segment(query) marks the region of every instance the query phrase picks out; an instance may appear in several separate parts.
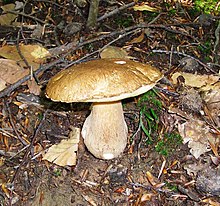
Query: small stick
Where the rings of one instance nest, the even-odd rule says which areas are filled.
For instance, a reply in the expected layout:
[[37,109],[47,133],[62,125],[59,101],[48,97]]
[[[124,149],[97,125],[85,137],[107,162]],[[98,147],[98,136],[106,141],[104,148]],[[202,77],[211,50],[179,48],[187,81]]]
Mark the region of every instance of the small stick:
[[196,61],[200,64],[206,69],[208,69],[208,70],[213,72],[215,74],[217,73],[209,67],[204,63],[198,59],[194,57],[184,53],[176,51],[172,51],[160,50],[153,50],[150,52],[157,53],[162,53],[169,54],[171,53],[179,55],[186,57],[192,58],[192,59]]
[[29,145],[29,146],[26,151],[22,160],[22,161],[16,171],[13,177],[11,182],[13,183],[15,182],[22,167],[23,166],[26,164],[27,164],[28,160],[28,158],[27,160],[29,154],[30,154],[32,148],[37,138],[39,132],[42,126],[48,112],[48,110],[46,110],[43,115],[43,117],[37,128],[34,133],[33,137],[30,144]]
[[112,11],[105,14],[97,19],[97,22],[101,21],[114,15],[125,9],[126,9],[135,5],[135,2],[130,2],[132,3],[126,4],[120,7],[115,9]]
[[11,11],[7,11],[7,13],[13,13],[11,14],[21,15],[29,18],[38,22],[42,24],[46,24],[46,22],[41,20],[42,19],[37,18],[23,12],[19,12],[10,10]]
[[8,117],[11,125],[18,139],[22,144],[26,146],[27,145],[29,144],[20,136],[20,135],[17,130],[12,118],[10,107],[7,101],[4,99],[4,103],[6,107],[6,109],[8,113]]

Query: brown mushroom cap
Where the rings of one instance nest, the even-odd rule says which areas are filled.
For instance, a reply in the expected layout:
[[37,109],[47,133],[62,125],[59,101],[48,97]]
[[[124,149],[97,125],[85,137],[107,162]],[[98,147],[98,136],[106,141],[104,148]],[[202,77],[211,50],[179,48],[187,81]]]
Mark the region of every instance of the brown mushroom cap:
[[151,89],[163,76],[157,69],[149,65],[144,64],[127,59],[99,59],[75,65],[67,69],[60,72],[51,79],[48,83],[46,90],[46,95],[50,98],[55,101],[68,102],[107,102],[116,101],[127,98],[139,95]]

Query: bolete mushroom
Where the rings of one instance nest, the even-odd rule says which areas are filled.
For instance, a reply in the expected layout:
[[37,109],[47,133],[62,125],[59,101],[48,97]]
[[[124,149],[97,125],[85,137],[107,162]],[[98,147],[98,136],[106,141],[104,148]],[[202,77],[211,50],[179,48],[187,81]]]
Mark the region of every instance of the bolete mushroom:
[[121,100],[139,95],[151,89],[163,76],[159,70],[149,65],[144,64],[127,59],[98,59],[76,65],[60,72],[49,80],[46,90],[46,96],[50,98],[54,101],[58,101],[70,103],[73,102],[92,102],[92,107],[91,112],[85,121],[82,130],[82,135],[87,148],[95,157],[103,159],[111,159],[116,157],[122,153],[126,147],[128,131],[126,123],[124,119],[123,110]]

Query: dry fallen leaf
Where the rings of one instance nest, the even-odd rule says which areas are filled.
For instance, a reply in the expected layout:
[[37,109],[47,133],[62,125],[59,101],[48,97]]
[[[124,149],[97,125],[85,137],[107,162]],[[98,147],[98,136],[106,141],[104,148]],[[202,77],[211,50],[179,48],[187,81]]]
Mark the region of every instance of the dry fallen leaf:
[[6,85],[8,83],[1,78],[0,79],[0,91],[1,91],[6,88]]
[[[33,70],[36,70],[39,66],[41,64],[44,62],[46,57],[50,56],[50,55],[49,51],[39,45],[19,45],[19,48],[21,53],[24,57],[30,66],[32,66]],[[26,65],[24,61],[22,59],[20,55],[17,50],[16,46],[9,46],[7,45],[0,48],[0,56],[4,57],[5,58],[13,60],[17,62],[17,64],[23,67],[26,67]]]
[[7,11],[14,10],[15,8],[15,4],[5,4],[7,5],[1,6],[1,10],[2,9],[4,13],[1,15],[0,16],[0,25],[11,25],[11,24],[15,19],[18,15],[10,13],[7,13]]
[[[178,76],[183,76],[185,80],[185,85],[198,88],[200,92],[203,91],[203,100],[205,100],[207,107],[213,118],[215,118],[215,124],[220,125],[219,117],[218,115],[220,112],[220,89],[219,76],[209,75],[199,75],[188,73],[181,72],[177,72],[172,75],[173,84],[176,84]],[[197,158],[201,155],[211,150],[210,144],[216,144],[219,140],[216,136],[209,131],[211,131],[209,127],[205,122],[191,117],[187,117],[188,121],[184,123],[178,123],[179,134],[183,137],[184,144],[188,142],[191,154]]]
[[155,177],[148,171],[147,170],[146,175],[148,180],[152,186],[156,185],[158,181],[156,177]]
[[184,123],[180,123],[178,124],[178,128],[179,132],[183,139],[183,144],[188,143],[188,147],[190,148],[190,152],[196,159],[200,157],[200,155],[201,155],[211,150],[211,148],[209,142],[215,144],[218,142],[218,138],[216,138],[211,132],[210,134],[210,129],[208,125],[206,125],[203,121],[193,118],[190,119]]
[[130,41],[126,43],[127,45],[131,44],[140,43],[144,40],[145,34],[143,31],[138,37],[134,38]]
[[100,55],[102,59],[105,58],[128,58],[128,55],[126,51],[119,47],[111,46],[109,46],[105,48],[100,54]]
[[158,12],[159,10],[159,9],[149,6],[145,3],[144,3],[140,5],[136,5],[133,7],[134,11],[143,11]]
[[185,85],[188,86],[200,88],[209,85],[216,83],[219,79],[219,76],[209,75],[198,75],[190,73],[181,72],[177,72],[173,74],[171,78],[172,78],[173,84],[177,84],[177,79],[179,76],[183,76],[185,80]]
[[213,201],[211,198],[205,198],[207,199],[203,199],[202,202],[210,204],[208,205],[210,206],[220,206],[220,202]]
[[26,75],[29,74],[29,70],[27,69],[25,69],[17,65],[16,61],[7,59],[0,59],[0,63],[1,67],[0,68],[0,75],[1,79],[8,83],[12,84]]
[[7,187],[7,183],[5,181],[2,185],[1,183],[1,188],[5,195],[9,198],[10,196],[10,191]]
[[[12,84],[23,78],[25,76],[29,74],[31,72],[27,69],[24,69],[24,68],[17,65],[16,61],[7,59],[0,59],[0,66],[1,64],[0,71],[0,91],[4,89],[4,87],[5,89],[7,84]],[[37,95],[40,93],[40,87],[38,86],[34,80],[29,80],[27,82],[30,92],[30,93]]]
[[43,160],[48,160],[46,161],[52,162],[60,166],[64,166],[68,165],[71,166],[76,165],[76,161],[77,157],[76,153],[78,150],[78,145],[80,138],[80,129],[75,127],[71,127],[72,131],[70,132],[69,139],[67,140],[62,140],[59,144],[51,146],[48,151],[43,157]]
[[29,87],[29,92],[32,94],[39,95],[41,92],[41,88],[40,87],[34,79],[27,81],[28,89]]
[[206,103],[206,105],[215,122],[218,128],[219,126],[220,128],[220,82],[217,83],[208,87],[201,88],[202,91],[204,91],[203,95],[203,99]]
[[198,172],[205,169],[205,168],[209,166],[207,163],[203,164],[200,163],[202,162],[198,162],[198,161],[192,164],[187,164],[183,166],[184,170],[186,170],[187,174],[190,176],[197,176]]
[[141,198],[140,202],[143,203],[141,202],[151,201],[151,200],[154,195],[153,193],[144,193],[141,197]]

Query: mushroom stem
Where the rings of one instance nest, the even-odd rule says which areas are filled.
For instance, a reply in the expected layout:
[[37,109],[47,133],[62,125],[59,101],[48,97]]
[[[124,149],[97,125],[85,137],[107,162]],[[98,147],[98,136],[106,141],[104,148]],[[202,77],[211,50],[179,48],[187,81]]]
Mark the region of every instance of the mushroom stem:
[[124,150],[126,146],[127,142],[127,137],[128,131],[126,123],[124,119],[123,110],[122,106],[121,101],[116,101],[114,102],[105,102],[93,103],[91,112],[85,121],[82,130],[82,135],[84,139],[85,144],[88,149],[95,157],[103,159],[111,159],[116,157],[121,154]]

